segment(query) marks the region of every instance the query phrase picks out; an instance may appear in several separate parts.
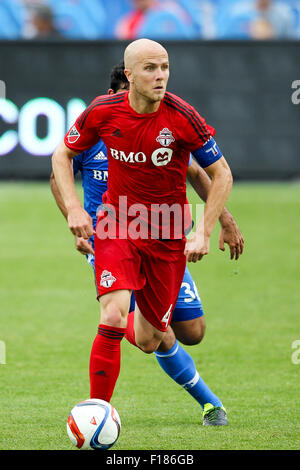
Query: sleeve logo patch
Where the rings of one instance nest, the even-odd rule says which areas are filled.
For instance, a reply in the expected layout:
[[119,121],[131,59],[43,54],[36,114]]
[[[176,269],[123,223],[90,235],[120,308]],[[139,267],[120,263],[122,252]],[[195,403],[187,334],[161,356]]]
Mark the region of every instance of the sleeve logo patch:
[[72,144],[76,142],[79,138],[80,136],[80,134],[74,125],[69,132],[67,136],[67,139],[70,144]]

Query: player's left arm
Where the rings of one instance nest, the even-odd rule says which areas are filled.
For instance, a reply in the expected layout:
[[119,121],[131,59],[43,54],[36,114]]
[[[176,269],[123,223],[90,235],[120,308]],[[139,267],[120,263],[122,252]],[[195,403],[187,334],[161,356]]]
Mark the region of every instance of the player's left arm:
[[189,105],[185,104],[186,117],[184,131],[180,127],[178,132],[184,144],[185,148],[192,152],[193,156],[199,164],[207,173],[211,180],[211,185],[209,189],[202,219],[198,224],[195,232],[191,238],[187,240],[186,244],[185,253],[188,261],[196,262],[209,252],[209,240],[214,227],[220,216],[224,208],[232,187],[233,180],[231,171],[223,155],[214,138],[215,133],[215,129],[206,123],[205,119],[201,117],[197,110]]
[[211,185],[209,190],[205,207],[203,219],[199,223],[193,236],[186,243],[185,253],[188,261],[196,262],[209,252],[209,240],[214,227],[220,216],[224,208],[232,187],[232,180],[233,182],[231,171],[223,155],[209,165],[205,167],[205,170],[211,178]]
[[204,169],[211,178],[211,186],[207,198],[204,213],[205,226],[204,231],[207,236],[210,236],[216,223],[218,220],[224,208],[232,187],[233,180],[231,171],[223,155],[221,158],[209,166]]
[[[225,251],[224,243],[228,244],[230,251],[230,258],[237,260],[243,252],[244,246],[244,240],[241,232],[233,216],[225,206],[219,218],[221,226],[221,231],[219,239],[219,246],[220,250]],[[211,186],[211,180],[207,173],[200,166],[193,158],[192,161],[187,171],[187,178],[190,183],[196,192],[204,202],[206,202]]]

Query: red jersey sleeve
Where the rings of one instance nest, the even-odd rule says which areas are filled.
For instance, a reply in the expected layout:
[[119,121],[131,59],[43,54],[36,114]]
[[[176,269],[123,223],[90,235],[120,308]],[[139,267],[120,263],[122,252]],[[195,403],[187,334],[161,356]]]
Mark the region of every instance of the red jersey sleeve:
[[164,100],[167,107],[171,108],[174,117],[177,134],[181,142],[182,147],[191,152],[198,150],[215,135],[215,129],[207,124],[205,120],[194,107],[179,97],[169,92],[166,92]]
[[185,126],[182,133],[182,138],[184,142],[186,148],[191,152],[200,149],[210,138],[215,136],[216,132],[214,128],[206,123],[205,119],[201,116],[196,109],[190,106],[188,111],[186,115],[186,121]]
[[97,107],[98,97],[87,107],[77,119],[73,126],[69,130],[65,136],[64,141],[65,145],[72,150],[76,152],[80,153],[89,148],[95,145],[100,139],[99,134],[99,128],[101,125],[101,114],[99,114],[99,108]]

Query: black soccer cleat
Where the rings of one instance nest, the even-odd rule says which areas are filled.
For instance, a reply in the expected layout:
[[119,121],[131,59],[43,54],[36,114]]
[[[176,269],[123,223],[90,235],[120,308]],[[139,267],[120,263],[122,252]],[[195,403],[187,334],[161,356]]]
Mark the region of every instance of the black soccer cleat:
[[203,417],[203,425],[206,426],[221,426],[228,425],[228,419],[227,421],[226,411],[224,407],[214,406],[210,403],[208,403],[204,405]]

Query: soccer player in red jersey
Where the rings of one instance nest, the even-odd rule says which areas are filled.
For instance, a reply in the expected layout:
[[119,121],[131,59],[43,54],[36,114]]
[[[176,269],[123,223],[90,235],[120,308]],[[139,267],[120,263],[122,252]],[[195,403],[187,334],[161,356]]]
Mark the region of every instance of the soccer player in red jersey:
[[[224,207],[232,185],[231,172],[213,137],[215,132],[197,112],[194,108],[176,96],[165,91],[169,75],[169,64],[167,51],[159,44],[153,41],[143,39],[132,42],[125,50],[125,72],[130,84],[130,90],[112,97],[100,96],[81,114],[53,155],[53,168],[57,184],[68,213],[68,224],[73,234],[88,239],[93,233],[92,220],[82,207],[75,189],[71,162],[75,155],[92,146],[101,138],[107,147],[109,163],[108,189],[103,199],[106,210],[100,211],[95,240],[95,264],[101,311],[101,321],[98,335],[93,346],[95,351],[90,371],[92,396],[110,401],[120,369],[120,342],[125,333],[143,352],[150,353],[157,349],[168,327],[184,273],[186,261],[198,261],[209,252],[209,237]],[[212,179],[202,221],[192,236],[187,242],[184,235],[185,224],[182,219],[180,230],[168,227],[156,217],[158,208],[162,203],[168,208],[179,207],[183,215],[186,201],[186,190],[185,181],[190,151]],[[130,228],[134,212],[141,208],[146,209],[140,222],[146,229],[140,237],[133,237]],[[127,318],[132,290],[134,290],[137,303],[133,323],[127,327]],[[118,230],[104,237],[103,220],[107,224],[108,218]],[[166,238],[166,228],[170,229]]]

